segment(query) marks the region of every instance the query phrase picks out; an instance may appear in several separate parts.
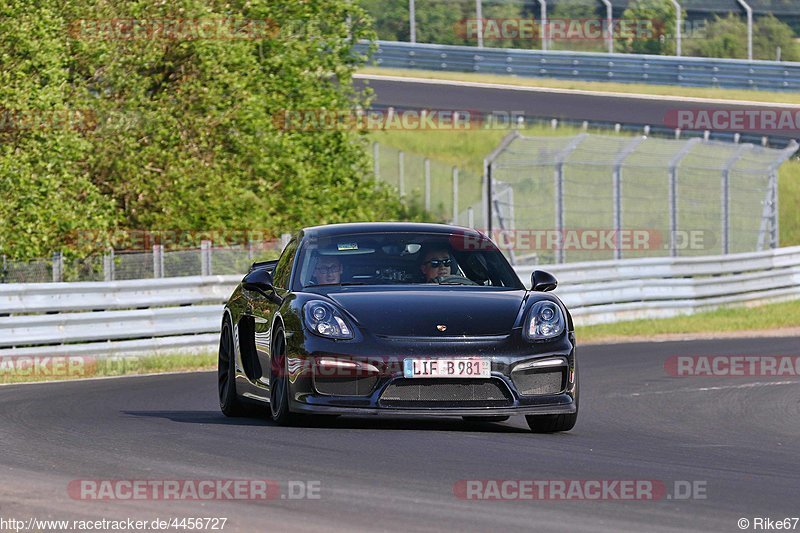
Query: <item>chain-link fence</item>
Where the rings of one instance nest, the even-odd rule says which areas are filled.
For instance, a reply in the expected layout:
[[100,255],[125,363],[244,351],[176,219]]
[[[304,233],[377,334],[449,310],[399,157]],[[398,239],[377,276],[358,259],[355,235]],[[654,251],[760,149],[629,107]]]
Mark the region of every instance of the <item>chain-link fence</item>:
[[487,173],[491,181],[490,225],[488,229],[516,263],[553,263],[655,256],[696,256],[755,251],[778,246],[777,170],[798,148],[795,142],[782,151],[749,144],[726,143],[699,139],[680,140],[587,134],[570,137],[526,137],[516,132],[509,135],[487,161]]
[[464,226],[475,227],[485,227],[482,179],[480,175],[465,169],[404,151],[375,141],[372,145],[373,166],[375,179],[397,190],[398,196],[407,202],[425,210],[431,218]]
[[285,238],[281,241],[271,241],[230,246],[214,247],[211,241],[203,241],[201,248],[165,251],[163,245],[155,245],[148,251],[109,251],[104,254],[81,259],[65,259],[61,253],[55,253],[49,260],[13,261],[3,256],[0,274],[0,283],[31,283],[87,281],[107,281],[207,275],[245,274],[253,261],[278,258]]

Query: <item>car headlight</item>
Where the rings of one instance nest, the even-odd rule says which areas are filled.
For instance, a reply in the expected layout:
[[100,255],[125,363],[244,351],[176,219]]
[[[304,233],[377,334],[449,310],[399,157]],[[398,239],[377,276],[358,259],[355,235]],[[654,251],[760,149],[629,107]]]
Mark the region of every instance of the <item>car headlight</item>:
[[557,304],[551,301],[539,301],[532,306],[529,312],[525,330],[525,334],[528,339],[534,341],[552,339],[562,334],[565,328],[565,321],[563,313]]
[[352,329],[339,311],[334,306],[323,301],[314,300],[305,304],[304,311],[306,324],[311,331],[316,334],[324,337],[336,339],[353,339],[353,333]]

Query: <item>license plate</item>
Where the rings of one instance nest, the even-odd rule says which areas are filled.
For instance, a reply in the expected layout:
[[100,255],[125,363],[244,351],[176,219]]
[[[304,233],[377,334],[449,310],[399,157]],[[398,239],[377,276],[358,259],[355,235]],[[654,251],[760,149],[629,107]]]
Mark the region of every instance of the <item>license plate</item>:
[[404,378],[439,378],[443,377],[454,378],[489,378],[491,371],[491,361],[486,359],[476,358],[423,359],[415,359],[404,359]]

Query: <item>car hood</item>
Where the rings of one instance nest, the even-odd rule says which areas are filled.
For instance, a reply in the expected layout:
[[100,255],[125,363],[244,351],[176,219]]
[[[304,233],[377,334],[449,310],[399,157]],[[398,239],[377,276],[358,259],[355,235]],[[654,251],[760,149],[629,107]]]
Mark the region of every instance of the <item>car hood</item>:
[[[386,291],[362,290],[344,290],[340,292],[330,292],[326,295],[356,318],[359,324],[373,334],[388,336],[415,336],[432,337],[506,335],[510,333],[526,294],[524,290],[470,290],[446,288],[433,288],[422,290]],[[440,331],[438,326],[446,326],[445,331]]]

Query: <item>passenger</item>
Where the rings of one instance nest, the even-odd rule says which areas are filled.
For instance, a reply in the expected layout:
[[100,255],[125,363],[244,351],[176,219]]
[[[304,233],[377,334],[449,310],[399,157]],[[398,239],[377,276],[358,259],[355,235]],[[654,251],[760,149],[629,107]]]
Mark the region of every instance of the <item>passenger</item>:
[[451,267],[452,261],[448,249],[444,247],[438,247],[423,251],[420,268],[425,278],[426,283],[437,282],[436,278],[446,277],[451,275]]
[[341,283],[341,277],[343,269],[341,261],[336,256],[319,256],[317,263],[314,269],[314,277],[317,285],[324,285],[337,284]]

